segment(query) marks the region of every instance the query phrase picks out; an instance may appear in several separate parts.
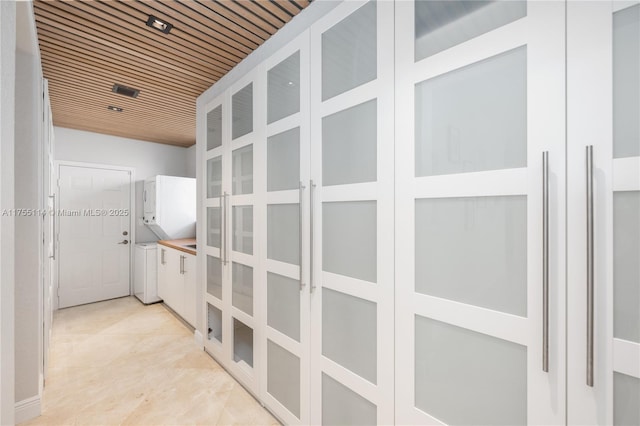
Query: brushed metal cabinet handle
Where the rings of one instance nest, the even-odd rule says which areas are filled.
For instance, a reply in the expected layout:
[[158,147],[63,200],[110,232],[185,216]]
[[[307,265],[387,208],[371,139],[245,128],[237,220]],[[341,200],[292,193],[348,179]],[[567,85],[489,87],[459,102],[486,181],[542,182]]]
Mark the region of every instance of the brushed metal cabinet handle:
[[49,196],[52,200],[52,209],[53,207],[52,216],[52,233],[53,235],[51,236],[52,240],[52,254],[50,257],[51,259],[56,260],[57,251],[56,248],[56,195],[54,194]]
[[229,194],[225,192],[223,197],[224,199],[224,238],[224,252],[223,262],[225,265],[228,264],[228,246],[227,238],[228,216],[228,210],[227,212],[228,206],[228,198]]
[[313,293],[316,288],[316,284],[314,280],[314,213],[315,203],[314,198],[316,185],[312,179],[310,182],[310,267],[310,292]]
[[543,356],[543,363],[542,370],[549,373],[549,154],[546,150],[543,154],[543,232],[543,275],[542,279],[543,295],[543,340],[542,344]]
[[587,344],[586,353],[587,361],[586,382],[587,386],[594,387],[594,197],[593,166],[593,145],[586,146],[586,216],[587,228],[586,232],[587,246],[586,254],[587,278],[586,284],[587,296]]
[[161,264],[166,264],[165,259],[165,249],[161,249]]
[[302,267],[303,259],[303,213],[304,211],[303,206],[304,192],[306,188],[301,180],[299,183],[299,281],[300,291],[302,291],[306,284],[304,283],[303,274],[303,265]]

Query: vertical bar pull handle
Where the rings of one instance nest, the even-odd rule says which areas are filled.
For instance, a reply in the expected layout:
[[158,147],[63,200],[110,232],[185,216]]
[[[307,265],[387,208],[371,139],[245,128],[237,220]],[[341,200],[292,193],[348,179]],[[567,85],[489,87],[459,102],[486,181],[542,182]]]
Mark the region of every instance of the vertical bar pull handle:
[[166,264],[165,259],[165,249],[161,249],[161,263],[162,265]]
[[543,232],[543,274],[542,278],[543,296],[543,315],[542,319],[543,327],[543,340],[542,345],[543,355],[542,370],[549,373],[549,172],[548,151],[542,152],[543,158]]
[[587,361],[586,382],[587,386],[594,387],[594,192],[593,169],[593,145],[586,146],[586,198],[587,202],[586,209],[587,230],[586,234],[587,240],[587,263],[586,261],[587,269],[587,337]]
[[311,179],[310,184],[310,292],[313,293],[316,287],[314,276],[314,214],[315,204],[314,199],[316,184]]
[[50,257],[51,259],[56,260],[56,219],[57,215],[56,210],[56,195],[54,194],[48,197],[52,199],[52,210],[51,214],[52,218],[51,217],[52,223],[52,237],[51,235],[52,243],[52,254]]
[[[225,265],[228,263],[228,245],[227,238],[228,220],[228,216],[227,211],[228,207],[227,205],[228,197],[228,193],[225,192],[223,196],[224,202],[224,223],[223,221],[224,227],[224,254],[223,261]],[[223,233],[221,231],[221,237]]]
[[303,207],[304,191],[306,188],[300,180],[299,185],[299,279],[300,291],[302,291],[305,286],[303,275],[303,235],[304,231],[303,222],[303,217],[304,211]]
[[218,198],[219,198],[219,229],[220,245],[219,249],[220,257],[220,261],[224,263],[224,251],[223,253],[224,245],[223,247],[224,241],[223,217],[224,211],[224,195],[221,194]]

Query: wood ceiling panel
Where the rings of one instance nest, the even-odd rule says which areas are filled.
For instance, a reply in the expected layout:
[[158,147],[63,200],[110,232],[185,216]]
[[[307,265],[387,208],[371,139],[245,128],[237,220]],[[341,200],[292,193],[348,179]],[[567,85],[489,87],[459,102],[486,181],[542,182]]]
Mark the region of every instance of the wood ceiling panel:
[[[44,75],[49,81],[54,124],[58,126],[180,146],[189,146],[195,143],[195,99],[309,4],[308,0],[47,0],[36,0],[34,4]],[[150,14],[175,26],[168,35],[145,25]],[[141,90],[140,95],[134,99],[113,93],[111,89],[114,82]],[[109,111],[108,105],[124,108],[123,112]]]

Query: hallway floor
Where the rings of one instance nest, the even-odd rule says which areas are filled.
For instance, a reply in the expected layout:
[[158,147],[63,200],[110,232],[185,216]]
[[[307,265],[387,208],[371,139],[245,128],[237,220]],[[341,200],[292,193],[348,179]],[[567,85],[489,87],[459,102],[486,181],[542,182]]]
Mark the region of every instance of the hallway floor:
[[186,424],[227,425],[278,425],[277,421],[241,386],[209,356],[195,345],[192,333],[160,304],[145,306],[132,297],[59,310],[54,319],[50,356],[49,372],[44,392],[42,416],[24,424],[33,425],[111,425],[122,424],[137,425]]

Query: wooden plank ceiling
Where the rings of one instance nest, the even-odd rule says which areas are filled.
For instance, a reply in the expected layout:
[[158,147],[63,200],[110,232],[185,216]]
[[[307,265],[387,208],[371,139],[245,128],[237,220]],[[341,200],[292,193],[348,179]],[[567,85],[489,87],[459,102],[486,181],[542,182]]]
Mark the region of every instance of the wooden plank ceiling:
[[[181,146],[189,146],[195,143],[195,99],[309,4],[309,0],[85,0],[60,1],[35,0],[34,5],[44,76],[48,78],[54,125],[64,127]],[[174,25],[168,35],[145,24],[150,15]],[[131,98],[111,92],[115,83],[140,90],[138,98]],[[107,106],[123,108],[122,112],[110,111]]]

